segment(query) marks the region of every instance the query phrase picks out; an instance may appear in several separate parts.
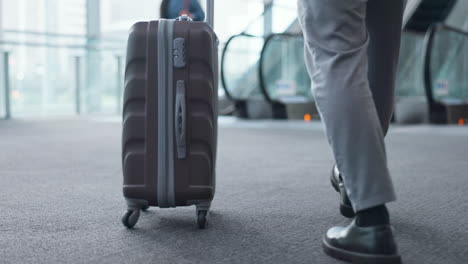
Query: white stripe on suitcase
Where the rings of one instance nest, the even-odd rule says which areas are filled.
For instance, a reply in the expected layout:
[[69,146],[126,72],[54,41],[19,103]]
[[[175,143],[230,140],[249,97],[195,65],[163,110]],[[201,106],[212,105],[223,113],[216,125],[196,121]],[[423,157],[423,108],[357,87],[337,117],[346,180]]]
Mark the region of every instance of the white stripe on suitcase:
[[158,46],[157,50],[158,76],[158,161],[157,186],[157,194],[158,206],[162,208],[175,207],[174,171],[174,122],[173,93],[172,46],[174,20],[159,20],[157,39]]

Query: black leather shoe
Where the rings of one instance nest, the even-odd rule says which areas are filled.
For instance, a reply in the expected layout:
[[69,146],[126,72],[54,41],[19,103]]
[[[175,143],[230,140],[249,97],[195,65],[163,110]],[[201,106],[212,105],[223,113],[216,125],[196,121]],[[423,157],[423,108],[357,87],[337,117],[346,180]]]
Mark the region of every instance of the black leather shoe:
[[355,224],[355,219],[348,227],[334,227],[329,229],[323,240],[323,249],[326,254],[334,258],[354,263],[365,264],[401,264],[401,258],[398,253],[396,244],[394,240],[393,233],[391,225],[386,225],[367,227],[360,227]]
[[355,215],[355,213],[352,207],[352,206],[345,189],[344,184],[340,176],[340,174],[336,166],[334,166],[331,173],[331,183],[335,190],[339,193],[341,197],[340,202],[340,211],[342,215],[348,218],[353,218]]

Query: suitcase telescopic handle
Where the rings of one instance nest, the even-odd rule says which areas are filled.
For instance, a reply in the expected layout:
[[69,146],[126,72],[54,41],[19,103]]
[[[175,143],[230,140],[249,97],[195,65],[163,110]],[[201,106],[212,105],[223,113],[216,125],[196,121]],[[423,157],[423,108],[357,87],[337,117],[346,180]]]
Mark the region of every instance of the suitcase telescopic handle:
[[207,12],[206,21],[213,29],[214,27],[214,0],[206,0]]

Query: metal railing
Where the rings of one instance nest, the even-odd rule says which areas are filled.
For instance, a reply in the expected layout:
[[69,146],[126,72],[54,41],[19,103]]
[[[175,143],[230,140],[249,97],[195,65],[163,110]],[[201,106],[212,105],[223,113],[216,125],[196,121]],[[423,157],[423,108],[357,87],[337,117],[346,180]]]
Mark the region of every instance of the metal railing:
[[[124,39],[114,39],[96,38],[78,35],[43,32],[25,31],[3,30],[4,39],[0,41],[0,50],[2,54],[3,84],[3,103],[4,119],[9,119],[15,116],[12,100],[12,73],[11,66],[13,61],[12,57],[15,53],[20,53],[26,49],[31,49],[36,50],[38,47],[41,51],[50,52],[58,52],[62,54],[66,51],[72,53],[69,55],[72,62],[70,70],[74,76],[74,81],[69,90],[74,92],[72,93],[74,108],[73,112],[78,115],[83,113],[83,80],[84,72],[90,71],[84,65],[85,60],[91,51],[96,57],[96,54],[109,53],[113,54],[108,59],[114,58],[116,71],[114,83],[115,81],[115,98],[116,105],[114,113],[120,114],[121,110],[123,68],[122,61],[124,57],[125,49]],[[79,44],[62,44],[68,41],[73,42],[82,42]],[[30,72],[24,70],[24,75],[27,77]],[[52,76],[56,73],[46,73]],[[47,56],[46,61],[42,64],[47,64]],[[59,65],[56,67],[63,67],[63,65]],[[36,39],[31,42],[31,38]],[[54,55],[50,55],[55,59]],[[34,80],[34,77],[29,78]]]
[[4,111],[5,111],[4,119],[10,119],[11,117],[10,93],[10,79],[9,66],[9,61],[10,53],[6,51],[4,52],[3,53],[3,74],[4,84],[3,82],[4,88],[4,103],[5,107]]

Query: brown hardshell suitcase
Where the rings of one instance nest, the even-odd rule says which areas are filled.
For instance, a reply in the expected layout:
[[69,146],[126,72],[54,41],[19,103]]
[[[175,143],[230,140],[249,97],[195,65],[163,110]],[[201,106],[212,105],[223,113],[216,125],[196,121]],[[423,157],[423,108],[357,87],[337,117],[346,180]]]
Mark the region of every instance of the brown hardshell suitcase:
[[136,23],[131,29],[128,41],[125,75],[122,142],[123,184],[123,193],[127,203],[128,209],[122,219],[123,224],[131,229],[138,220],[141,210],[145,210],[150,206],[157,206],[161,208],[196,205],[198,226],[204,229],[207,219],[208,213],[215,191],[215,179],[217,131],[218,40],[212,28],[213,14],[213,0],[207,0],[208,22],[193,22],[186,15],[174,20],[162,20]]

